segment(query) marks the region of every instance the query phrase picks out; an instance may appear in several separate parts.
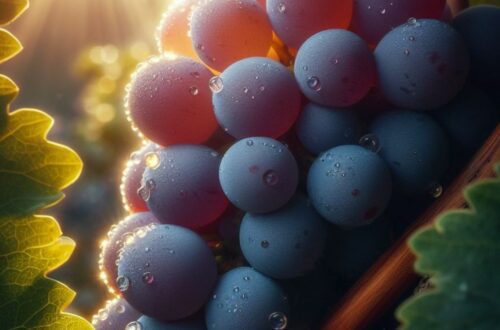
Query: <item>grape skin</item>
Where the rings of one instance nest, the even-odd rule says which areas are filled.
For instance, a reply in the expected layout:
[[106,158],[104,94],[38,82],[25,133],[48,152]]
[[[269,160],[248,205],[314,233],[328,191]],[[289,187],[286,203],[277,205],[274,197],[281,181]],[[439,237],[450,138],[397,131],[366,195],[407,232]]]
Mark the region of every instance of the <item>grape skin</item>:
[[422,19],[412,21],[397,27],[384,36],[374,51],[379,77],[379,85],[386,98],[396,107],[417,110],[432,110],[444,105],[452,100],[464,86],[469,69],[469,55],[462,37],[448,24],[433,19]]
[[301,90],[308,99],[319,104],[332,107],[347,107],[359,102],[366,95],[375,83],[376,77],[375,59],[366,42],[350,31],[335,29],[319,32],[308,39],[300,48],[297,55],[294,67],[295,76]]
[[143,327],[139,330],[206,330],[206,327],[202,319],[192,319],[182,320],[171,322],[167,322],[167,323],[159,321],[150,317],[143,315],[136,321]]

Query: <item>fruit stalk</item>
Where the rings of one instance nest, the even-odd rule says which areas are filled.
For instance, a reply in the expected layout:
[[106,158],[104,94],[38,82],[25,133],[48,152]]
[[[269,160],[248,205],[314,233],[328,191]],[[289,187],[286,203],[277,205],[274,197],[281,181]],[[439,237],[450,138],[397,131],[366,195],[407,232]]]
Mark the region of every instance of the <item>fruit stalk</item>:
[[493,176],[493,164],[500,161],[500,125],[497,126],[488,139],[459,177],[452,183],[439,199],[426,210],[407,231],[365,274],[351,289],[339,303],[331,316],[325,324],[323,330],[334,330],[341,329],[346,330],[363,329],[367,327],[390,308],[404,292],[414,286],[419,278],[413,269],[415,257],[407,245],[408,238],[421,227],[430,225],[438,215],[447,210],[467,207],[466,201],[463,196],[463,188],[473,181]]

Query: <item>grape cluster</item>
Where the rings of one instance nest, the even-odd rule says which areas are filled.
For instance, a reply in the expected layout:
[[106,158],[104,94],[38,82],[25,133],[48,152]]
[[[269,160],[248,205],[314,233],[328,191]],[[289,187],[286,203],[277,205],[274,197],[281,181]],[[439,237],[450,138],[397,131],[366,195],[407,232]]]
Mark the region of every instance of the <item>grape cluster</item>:
[[[500,9],[489,5],[467,10],[448,22],[444,0],[369,1],[325,0],[177,0],[167,9],[158,29],[159,54],[138,67],[127,89],[126,110],[133,127],[145,141],[143,147],[132,155],[123,174],[122,187],[124,206],[132,214],[113,227],[103,245],[100,268],[110,290],[120,297],[97,315],[94,323],[98,329],[163,329],[282,329],[316,325],[328,307],[333,279],[350,282],[361,275],[392,241],[393,213],[403,199],[409,203],[424,196],[440,197],[450,171],[472,154],[498,122],[498,105],[489,96],[492,84],[498,87],[498,43],[488,39],[500,32]],[[490,30],[483,34],[477,23]]]

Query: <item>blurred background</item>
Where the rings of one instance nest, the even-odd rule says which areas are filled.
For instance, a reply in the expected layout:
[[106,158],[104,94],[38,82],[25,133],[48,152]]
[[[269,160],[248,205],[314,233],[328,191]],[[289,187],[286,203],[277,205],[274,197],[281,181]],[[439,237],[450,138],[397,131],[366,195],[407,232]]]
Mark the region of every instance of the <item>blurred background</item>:
[[21,93],[11,109],[31,107],[46,111],[56,119],[50,138],[70,146],[79,153],[85,164],[84,171],[78,182],[66,191],[67,196],[63,203],[47,211],[58,219],[65,234],[77,241],[77,248],[70,261],[51,276],[66,283],[79,293],[70,309],[88,318],[98,309],[107,295],[107,290],[98,279],[98,261],[99,244],[110,225],[125,215],[119,192],[120,174],[131,151],[139,145],[140,141],[132,132],[125,118],[123,107],[124,88],[132,71],[139,62],[156,52],[155,29],[170,0],[32,0],[30,9],[7,28],[25,45],[23,52],[0,67],[0,72],[9,76],[21,87]]

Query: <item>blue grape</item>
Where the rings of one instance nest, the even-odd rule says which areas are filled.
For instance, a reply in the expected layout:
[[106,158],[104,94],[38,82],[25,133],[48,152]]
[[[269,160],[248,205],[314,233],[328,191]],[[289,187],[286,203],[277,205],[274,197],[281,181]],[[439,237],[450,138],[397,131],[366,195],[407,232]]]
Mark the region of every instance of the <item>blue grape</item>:
[[273,211],[283,206],[291,199],[295,192],[298,184],[298,168],[294,156],[283,144],[271,138],[255,137],[240,140],[227,150],[221,162],[219,173],[220,183],[225,194],[234,205],[247,212],[258,213],[264,213]]
[[243,330],[266,329],[285,329],[289,313],[289,308],[287,296],[277,283],[249,267],[240,267],[232,270],[225,274],[221,277],[213,294],[213,299],[207,304],[205,318],[206,324],[209,329],[220,330],[230,330],[239,329]]
[[236,61],[247,57],[258,56],[266,56],[272,44],[272,27],[263,7],[252,0],[230,0],[220,1],[201,1],[193,12],[191,20],[191,33],[194,47],[201,60],[210,67],[220,72]]
[[260,272],[268,276],[279,279],[286,279],[302,276],[315,268],[315,264],[322,255],[326,241],[326,223],[317,213],[304,195],[298,194],[284,207],[272,213],[259,215],[247,213],[244,218],[240,228],[240,243],[243,254],[251,266]]
[[388,217],[382,216],[369,225],[350,230],[334,229],[330,235],[328,241],[327,254],[327,261],[328,265],[333,272],[343,280],[352,281],[360,277],[377,259],[390,245],[392,236],[390,222]]
[[431,116],[425,113],[400,110],[385,113],[376,118],[371,125],[370,131],[377,139],[381,148],[380,155],[386,162],[390,168],[393,176],[395,190],[401,193],[409,195],[426,193],[440,182],[449,165],[449,141],[443,130]]
[[117,276],[117,267],[118,251],[122,248],[127,237],[131,235],[136,230],[147,225],[159,223],[158,219],[150,212],[140,212],[128,216],[124,219],[115,225],[113,225],[107,235],[107,239],[101,247],[99,265],[99,269],[101,273],[101,278],[108,287],[109,290],[114,293],[118,292],[118,289],[114,280]]
[[489,97],[481,90],[469,84],[453,101],[436,111],[435,116],[450,138],[451,148],[455,155],[463,160],[474,153],[481,145],[498,123],[500,114],[498,109]]
[[[189,330],[205,330],[206,328],[203,320],[197,318],[182,320],[171,322],[163,322],[147,316],[143,315],[136,322],[132,323],[131,329],[124,329],[127,330]],[[137,328],[133,328],[134,325]]]
[[193,232],[187,229],[172,225],[154,225],[143,228],[134,235],[134,239],[123,247],[118,263],[118,272],[117,285],[125,298],[132,306],[145,315],[164,321],[180,320],[196,313],[207,301],[217,279],[217,269],[215,259],[211,251],[203,239]]
[[383,93],[392,104],[398,107],[419,110],[429,110],[437,108],[451,101],[464,86],[469,69],[469,55],[465,44],[461,36],[448,24],[433,19],[410,19],[407,23],[397,27],[384,36],[375,50],[375,56],[379,77],[379,84]]
[[140,313],[131,306],[124,299],[118,298],[106,301],[105,307],[99,310],[96,315],[93,316],[92,320],[92,324],[96,330],[109,330],[124,329],[128,323],[133,321],[139,317]]
[[340,226],[353,227],[367,224],[378,217],[385,209],[390,199],[392,190],[391,175],[389,169],[382,159],[375,153],[355,145],[345,145],[328,150],[317,158],[312,165],[308,175],[307,188],[311,201],[318,212],[329,221]]
[[446,0],[407,0],[403,1],[385,0],[358,0],[354,2],[353,18],[351,24],[351,29],[362,37],[372,45],[376,45],[384,35],[394,28],[404,23],[411,18],[430,18],[439,19],[442,15],[445,6]]
[[475,6],[467,9],[459,13],[452,21],[452,25],[460,34],[464,39],[469,51],[471,55],[471,76],[474,81],[485,86],[491,84],[497,85],[497,91],[500,84],[499,76],[500,70],[500,44],[499,40],[500,36],[500,8],[496,6]]
[[376,77],[376,71],[374,57],[366,42],[352,32],[338,29],[333,29],[319,32],[308,39],[301,47],[298,52],[294,66],[295,75],[301,90],[309,100],[323,105],[335,107],[347,107],[359,102],[369,91],[375,83]]
[[146,169],[143,176],[143,184],[140,193],[147,202],[149,208],[161,222],[169,224],[175,224],[194,229],[208,225],[217,219],[226,209],[228,202],[223,193],[218,178],[218,174],[221,157],[217,152],[207,147],[196,145],[176,145],[155,152],[146,156]]
[[309,103],[304,108],[297,123],[297,134],[300,141],[309,152],[316,155],[327,150],[340,145],[356,143],[359,139],[359,133],[361,129],[358,117],[352,110],[339,108],[329,108],[313,103]]
[[353,5],[353,0],[309,0],[305,1],[289,0],[268,0],[266,5],[267,11],[273,27],[279,37],[290,47],[297,49],[301,46],[304,41],[314,34],[327,29],[338,28],[347,28],[351,20]]
[[222,90],[214,90],[213,99],[214,111],[219,124],[231,135],[236,138],[241,138],[253,136],[266,136],[276,138],[288,131],[297,119],[301,104],[301,95],[293,76],[285,66],[271,59],[255,57],[245,59],[234,63],[223,72],[219,78]]

